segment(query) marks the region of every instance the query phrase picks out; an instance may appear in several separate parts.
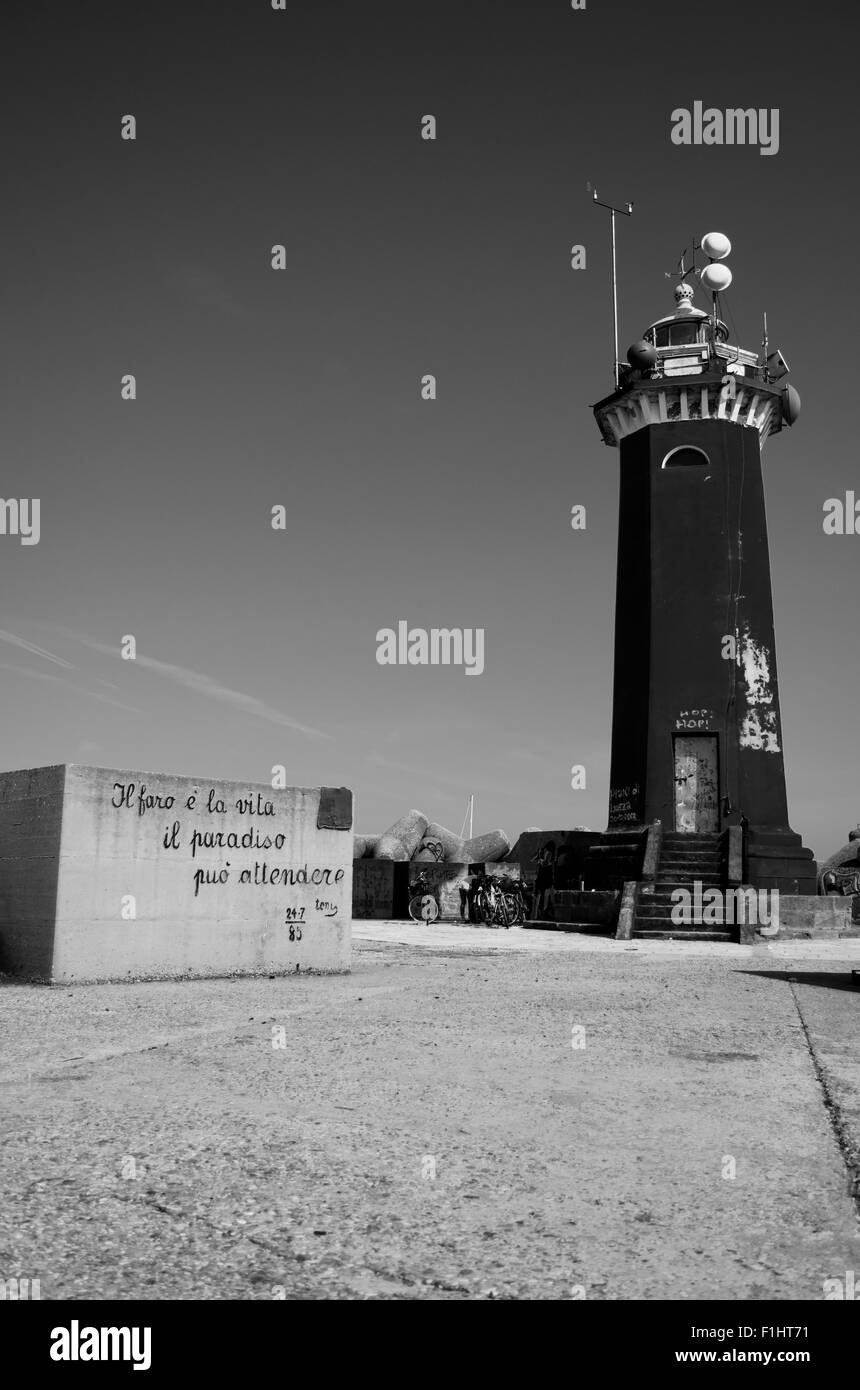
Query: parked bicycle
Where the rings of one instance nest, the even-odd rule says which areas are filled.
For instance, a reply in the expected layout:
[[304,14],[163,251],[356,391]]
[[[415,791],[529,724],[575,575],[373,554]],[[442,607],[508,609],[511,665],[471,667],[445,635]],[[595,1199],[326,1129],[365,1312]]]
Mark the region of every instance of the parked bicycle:
[[514,925],[521,925],[525,920],[525,902],[521,882],[506,875],[497,877],[484,876],[479,884],[476,895],[476,906],[479,919],[486,925],[508,929]]
[[440,907],[438,887],[430,885],[426,873],[422,871],[409,885],[409,903],[408,907],[409,915],[413,920],[428,923],[435,922],[440,917]]

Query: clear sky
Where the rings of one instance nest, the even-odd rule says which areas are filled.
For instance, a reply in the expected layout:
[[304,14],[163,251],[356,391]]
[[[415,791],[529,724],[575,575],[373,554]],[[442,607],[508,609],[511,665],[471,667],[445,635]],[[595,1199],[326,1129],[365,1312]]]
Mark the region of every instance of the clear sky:
[[[842,6],[689,6],[677,0],[514,3],[405,3],[239,0],[234,3],[58,4],[10,6],[2,320],[3,496],[41,499],[40,544],[0,536],[0,768],[79,762],[264,782],[281,763],[291,784],[349,784],[357,795],[357,829],[375,833],[412,806],[459,830],[469,792],[476,793],[476,829],[606,827],[619,456],[601,443],[589,406],[611,389],[608,228],[585,186],[636,209],[618,224],[621,352],[672,305],[670,272],[684,246],[714,228],[732,237],[734,284],[726,299],[745,346],[758,349],[763,308],[803,399],[802,419],[763,451],[791,824],[822,858],[860,821],[856,766],[858,536],[824,536],[822,503],[860,486],[856,434],[856,183],[847,158],[857,143],[855,59]],[[405,619],[411,626],[484,628],[485,670],[377,665],[376,631]],[[669,138],[673,108],[705,105],[780,108],[780,149],[674,146]],[[571,504],[587,505],[587,531],[570,530]],[[137,401],[120,400],[122,374],[137,375]],[[570,269],[571,244],[587,245],[587,270]],[[119,139],[123,114],[136,115],[137,141]],[[272,244],[286,245],[287,270],[270,269]],[[436,374],[438,399],[420,399],[423,374]],[[587,767],[587,789],[570,789],[572,763]],[[124,635],[135,635],[138,661],[120,660]],[[420,119],[436,116],[437,140],[420,139]],[[276,504],[287,508],[284,532],[269,523]]]

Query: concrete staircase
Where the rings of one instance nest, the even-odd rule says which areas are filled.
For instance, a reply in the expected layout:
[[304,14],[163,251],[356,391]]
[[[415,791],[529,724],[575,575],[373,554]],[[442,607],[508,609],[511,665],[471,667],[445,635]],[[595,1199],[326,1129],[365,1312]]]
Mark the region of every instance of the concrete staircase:
[[664,832],[654,883],[640,885],[634,920],[633,937],[650,939],[687,938],[699,941],[730,941],[736,939],[735,931],[706,925],[676,923],[671,920],[673,890],[684,887],[692,896],[695,881],[701,882],[703,893],[709,888],[726,889],[720,833],[695,833]]

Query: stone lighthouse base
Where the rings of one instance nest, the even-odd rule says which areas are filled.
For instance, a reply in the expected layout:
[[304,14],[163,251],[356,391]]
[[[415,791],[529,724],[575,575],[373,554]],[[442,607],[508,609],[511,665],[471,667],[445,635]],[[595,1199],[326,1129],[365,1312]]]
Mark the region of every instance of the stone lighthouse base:
[[780,894],[795,895],[817,894],[817,865],[811,850],[803,846],[801,836],[790,830],[778,830],[747,826],[745,854],[745,880],[758,889],[778,890]]

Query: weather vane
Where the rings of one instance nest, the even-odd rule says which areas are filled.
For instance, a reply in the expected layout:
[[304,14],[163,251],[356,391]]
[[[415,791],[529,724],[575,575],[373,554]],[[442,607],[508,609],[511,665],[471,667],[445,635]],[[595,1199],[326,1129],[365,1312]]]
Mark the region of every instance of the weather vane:
[[605,208],[610,211],[611,237],[611,259],[614,343],[613,372],[614,383],[617,390],[619,383],[617,300],[616,263],[615,228],[615,216],[617,212],[631,217],[633,208],[632,202],[628,202],[623,208],[606,203],[599,200],[596,187],[593,187],[593,200],[597,205]]

